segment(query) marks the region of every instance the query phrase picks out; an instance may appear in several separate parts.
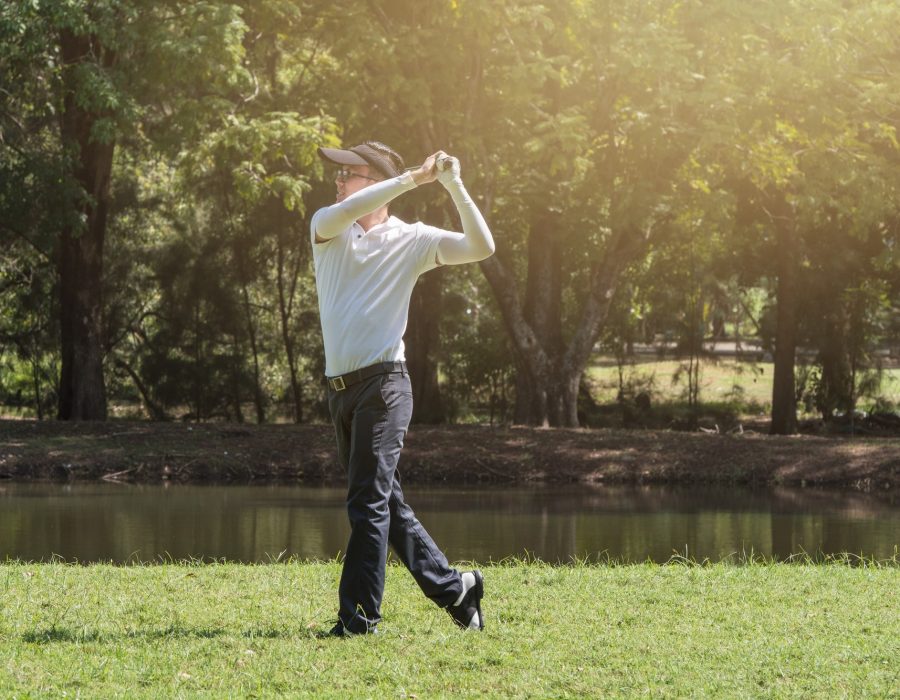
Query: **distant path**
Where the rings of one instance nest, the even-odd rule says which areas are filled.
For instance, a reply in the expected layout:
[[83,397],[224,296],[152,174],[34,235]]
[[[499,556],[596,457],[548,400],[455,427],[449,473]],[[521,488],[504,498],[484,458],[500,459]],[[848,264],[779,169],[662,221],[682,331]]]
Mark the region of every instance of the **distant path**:
[[[811,484],[860,489],[896,489],[900,484],[900,438],[775,437],[759,434],[725,435],[662,431],[589,430],[514,428],[493,429],[483,426],[412,427],[399,465],[404,481],[424,483],[649,483],[692,483]],[[144,422],[77,423],[0,420],[0,491],[4,479],[94,480],[103,478],[126,481],[283,481],[313,483],[343,483],[344,476],[336,461],[331,426],[152,423]]]

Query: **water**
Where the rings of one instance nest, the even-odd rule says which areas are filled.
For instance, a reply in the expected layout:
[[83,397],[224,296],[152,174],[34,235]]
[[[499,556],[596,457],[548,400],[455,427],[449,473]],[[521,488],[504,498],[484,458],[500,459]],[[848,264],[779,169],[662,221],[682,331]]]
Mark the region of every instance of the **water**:
[[[800,553],[836,555],[847,552],[878,559],[896,557],[900,543],[900,496],[782,488],[759,490],[729,488],[604,486],[503,488],[491,486],[456,489],[409,486],[405,494],[421,520],[451,560],[497,561],[505,557],[530,555],[552,562],[605,558],[627,561],[667,561],[674,553],[715,561],[750,553],[783,559]],[[282,556],[331,559],[343,551],[349,531],[344,510],[342,489],[289,486],[206,486],[102,484],[24,484],[0,482],[0,559],[47,560],[57,555],[65,560],[121,562],[195,558],[267,563]]]

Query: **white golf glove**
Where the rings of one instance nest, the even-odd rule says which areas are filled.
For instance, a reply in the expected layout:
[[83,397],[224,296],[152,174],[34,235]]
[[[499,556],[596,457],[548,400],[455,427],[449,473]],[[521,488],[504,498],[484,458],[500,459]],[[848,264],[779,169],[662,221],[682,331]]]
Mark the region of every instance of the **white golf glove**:
[[436,167],[438,174],[437,178],[445,188],[455,183],[462,184],[460,172],[460,164],[457,158],[448,155],[444,155],[437,158]]

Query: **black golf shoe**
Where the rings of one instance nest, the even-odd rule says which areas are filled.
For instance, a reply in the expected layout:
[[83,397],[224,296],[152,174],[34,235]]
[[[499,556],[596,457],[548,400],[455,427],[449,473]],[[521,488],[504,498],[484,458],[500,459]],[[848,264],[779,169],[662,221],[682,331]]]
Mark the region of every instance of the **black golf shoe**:
[[480,604],[484,594],[484,583],[482,573],[478,570],[462,573],[463,592],[455,604],[447,607],[446,609],[456,624],[462,628],[472,630],[483,630],[485,625]]
[[344,626],[344,625],[339,619],[328,633],[328,636],[335,637],[349,637],[368,634],[373,635],[377,635],[379,632],[376,626],[361,629],[360,631],[352,631]]

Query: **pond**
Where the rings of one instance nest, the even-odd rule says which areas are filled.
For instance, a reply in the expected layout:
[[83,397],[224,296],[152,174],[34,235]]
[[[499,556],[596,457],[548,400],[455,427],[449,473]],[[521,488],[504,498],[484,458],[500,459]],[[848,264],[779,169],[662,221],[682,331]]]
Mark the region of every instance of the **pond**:
[[[443,488],[405,486],[408,502],[451,560],[497,561],[507,557],[533,556],[549,562],[569,562],[574,559],[665,562],[675,554],[715,561],[752,554],[781,559],[804,553],[812,555],[849,553],[882,560],[897,556],[900,545],[900,495],[780,488],[757,490],[733,488],[637,486],[500,488],[496,486]],[[42,560],[142,562],[192,558],[266,563],[282,556],[316,559],[332,559],[344,549],[348,533],[343,489],[277,485],[253,486],[136,485],[110,483],[88,484],[40,484],[0,482],[0,559]]]

